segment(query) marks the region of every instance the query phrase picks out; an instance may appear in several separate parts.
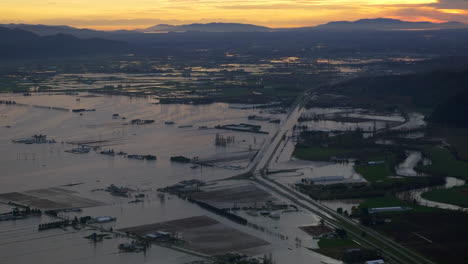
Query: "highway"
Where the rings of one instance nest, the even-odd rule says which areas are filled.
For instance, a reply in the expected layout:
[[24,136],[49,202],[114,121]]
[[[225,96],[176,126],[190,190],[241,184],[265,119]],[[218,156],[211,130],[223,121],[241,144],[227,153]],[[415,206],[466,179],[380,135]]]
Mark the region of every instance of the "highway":
[[311,98],[310,92],[306,92],[299,96],[290,109],[285,120],[283,120],[279,129],[268,142],[264,142],[256,156],[252,161],[248,168],[248,172],[241,176],[249,176],[252,181],[262,186],[273,193],[282,197],[288,200],[292,203],[321,217],[325,222],[334,227],[343,229],[347,231],[348,235],[361,244],[369,248],[374,248],[380,250],[388,262],[396,264],[435,264],[435,263],[412,251],[368,227],[362,225],[348,217],[342,215],[324,205],[297,191],[287,186],[270,179],[267,175],[268,168],[270,164],[288,133],[292,133],[293,128],[304,109],[304,107]]

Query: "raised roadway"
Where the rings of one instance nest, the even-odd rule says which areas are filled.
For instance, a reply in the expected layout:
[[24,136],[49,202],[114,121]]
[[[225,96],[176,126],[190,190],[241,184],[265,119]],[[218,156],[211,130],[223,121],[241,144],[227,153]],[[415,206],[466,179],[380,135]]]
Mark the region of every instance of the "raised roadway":
[[253,181],[274,193],[288,200],[294,204],[317,215],[327,223],[334,227],[344,229],[353,240],[368,248],[373,248],[379,250],[388,262],[396,264],[436,264],[431,261],[378,232],[334,211],[326,206],[295,190],[286,185],[282,184],[271,179],[267,176],[268,168],[285,138],[292,134],[293,129],[305,106],[312,98],[310,91],[307,91],[299,96],[293,104],[286,117],[282,122],[279,129],[275,133],[270,140],[264,142],[264,143],[250,164],[246,173],[239,176],[248,176]]

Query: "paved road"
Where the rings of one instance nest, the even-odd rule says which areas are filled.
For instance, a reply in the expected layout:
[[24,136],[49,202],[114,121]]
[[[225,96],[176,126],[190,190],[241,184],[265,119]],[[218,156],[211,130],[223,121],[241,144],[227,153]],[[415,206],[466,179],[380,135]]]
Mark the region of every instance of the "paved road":
[[295,190],[287,186],[272,180],[267,177],[267,170],[271,161],[277,152],[287,134],[292,132],[293,128],[304,109],[311,96],[308,91],[298,97],[288,113],[287,118],[282,122],[280,127],[269,142],[265,142],[248,168],[248,172],[243,174],[243,176],[250,176],[253,181],[263,186],[273,192],[289,200],[293,203],[317,215],[332,226],[345,229],[351,237],[363,245],[370,248],[376,248],[382,251],[383,255],[392,263],[399,264],[435,264],[420,255],[400,245],[394,241],[377,232],[354,221],[349,218],[339,214],[326,206]]

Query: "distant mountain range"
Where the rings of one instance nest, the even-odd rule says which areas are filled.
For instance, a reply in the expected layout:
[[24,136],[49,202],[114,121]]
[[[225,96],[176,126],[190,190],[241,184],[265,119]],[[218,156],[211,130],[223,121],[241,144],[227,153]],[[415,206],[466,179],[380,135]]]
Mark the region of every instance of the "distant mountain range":
[[[158,55],[177,54],[184,52],[190,53],[194,50],[245,49],[256,54],[261,54],[281,50],[290,50],[299,49],[320,43],[329,49],[341,50],[345,47],[352,50],[369,50],[392,51],[396,49],[411,52],[450,52],[457,53],[464,52],[468,53],[468,25],[458,22],[439,23],[423,22],[409,22],[392,19],[363,19],[353,22],[341,21],[329,23],[313,27],[278,29],[246,24],[226,23],[193,24],[180,26],[166,25],[159,25],[145,29],[137,30],[102,31],[64,26],[13,24],[0,25],[0,58],[21,58],[46,57],[91,54],[115,54],[134,53]],[[431,33],[431,42],[416,30],[439,29],[446,29]],[[150,34],[157,32],[172,32],[167,34]],[[447,51],[446,46],[452,47]]]
[[35,25],[23,24],[0,24],[0,26],[12,29],[20,29],[31,32],[40,36],[48,36],[58,34],[67,34],[72,35],[78,38],[103,38],[119,40],[129,36],[136,36],[136,34],[147,33],[186,32],[260,32],[293,31],[325,30],[342,31],[367,31],[406,30],[455,29],[468,28],[468,24],[457,22],[434,23],[430,22],[409,22],[396,19],[382,18],[376,18],[374,19],[363,19],[355,21],[335,21],[311,27],[287,28],[272,28],[250,24],[230,23],[218,23],[175,25],[162,24],[143,29],[110,31],[100,31],[89,29],[81,29],[68,26]]
[[302,29],[330,30],[379,30],[377,31],[386,30],[412,30],[435,29],[448,29],[467,28],[468,24],[466,24],[459,22],[434,23],[432,22],[412,22],[404,21],[396,19],[382,18],[377,18],[375,19],[363,19],[355,21],[337,21],[331,22],[313,27],[303,28]]
[[81,29],[68,26],[44,25],[17,24],[0,24],[0,28],[1,27],[12,29],[17,29],[27,31],[35,34],[39,36],[49,36],[59,34],[64,34],[71,35],[75,37],[83,39],[92,38],[110,38],[115,35],[119,35],[134,34],[138,32],[125,30],[111,31],[100,31],[89,29]]
[[381,18],[377,18],[375,19],[363,19],[355,21],[335,21],[320,25],[311,27],[287,28],[271,28],[249,24],[229,23],[187,24],[189,25],[171,25],[163,24],[136,31],[147,33],[176,32],[263,32],[282,31],[325,30],[343,31],[356,30],[374,30],[378,31],[387,30],[407,30],[440,29],[449,29],[468,28],[468,24],[457,22],[436,23],[428,22],[414,22],[402,21],[397,19]]
[[140,30],[136,30],[138,31],[146,33],[176,32],[263,32],[272,31],[272,29],[267,27],[260,26],[248,24],[232,23],[208,23],[206,24],[198,24],[176,25],[161,24],[155,26]]
[[90,54],[105,54],[122,50],[126,44],[122,42],[96,38],[81,39],[71,35],[61,33],[45,36],[40,36],[24,29],[0,27],[0,58],[28,58],[45,57],[66,56],[70,56]]

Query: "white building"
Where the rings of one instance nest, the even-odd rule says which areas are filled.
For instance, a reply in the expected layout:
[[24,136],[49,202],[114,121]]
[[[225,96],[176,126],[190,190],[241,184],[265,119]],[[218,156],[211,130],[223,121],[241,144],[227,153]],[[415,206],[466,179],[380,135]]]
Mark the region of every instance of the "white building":
[[400,212],[405,211],[412,210],[412,208],[406,207],[383,207],[379,208],[369,208],[369,213],[375,213],[392,212]]
[[380,259],[381,260],[376,260],[366,261],[365,264],[383,264],[385,263],[384,260]]

